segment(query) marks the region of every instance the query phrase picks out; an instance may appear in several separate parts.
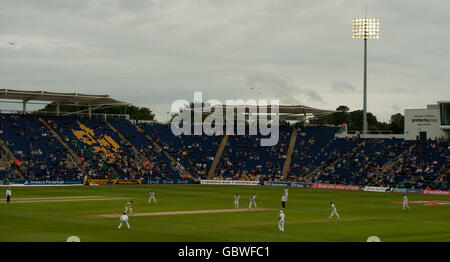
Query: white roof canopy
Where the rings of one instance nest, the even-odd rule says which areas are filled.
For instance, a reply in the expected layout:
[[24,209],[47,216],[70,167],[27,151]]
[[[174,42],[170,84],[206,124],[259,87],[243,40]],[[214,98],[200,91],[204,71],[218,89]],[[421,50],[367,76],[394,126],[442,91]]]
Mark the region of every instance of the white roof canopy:
[[4,99],[21,100],[26,102],[31,101],[46,101],[60,103],[71,103],[75,104],[96,105],[127,105],[128,103],[120,101],[114,99],[109,97],[109,95],[92,95],[76,93],[62,93],[42,91],[27,91],[7,89],[0,89],[0,99]]

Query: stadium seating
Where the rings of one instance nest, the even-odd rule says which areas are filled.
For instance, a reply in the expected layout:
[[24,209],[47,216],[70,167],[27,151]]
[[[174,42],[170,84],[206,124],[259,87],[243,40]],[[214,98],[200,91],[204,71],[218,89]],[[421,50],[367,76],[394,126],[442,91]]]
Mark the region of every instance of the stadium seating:
[[390,176],[389,185],[398,185],[399,187],[410,188],[449,189],[450,151],[450,147],[448,142],[441,140],[429,140],[425,141],[416,141],[412,148],[400,159],[400,166],[396,169],[395,174],[385,174]]
[[94,118],[90,119],[75,117],[50,117],[46,119],[54,123],[58,131],[77,153],[82,159],[82,168],[87,170],[89,177],[98,178],[127,178],[131,179],[138,178],[169,178],[178,177],[178,175],[170,169],[166,161],[161,160],[163,156],[150,149],[152,144],[143,135],[138,133],[135,127],[128,121],[124,119],[114,119],[110,120],[112,124],[120,132],[139,150],[151,160],[152,164],[148,163],[142,164],[137,161],[138,157],[127,143],[118,136],[112,129],[108,127],[104,118]]
[[204,135],[200,136],[192,135],[184,135],[176,136],[172,133],[170,125],[166,124],[150,123],[152,124],[140,124],[141,128],[147,132],[153,140],[160,144],[171,156],[185,168],[188,168],[195,177],[205,178],[211,165],[218,147],[223,137],[222,135],[218,136],[208,136]]
[[[0,180],[11,180],[15,178],[14,172],[13,171],[8,163],[6,152],[0,146]],[[1,131],[1,134],[3,134],[3,131]]]
[[171,162],[153,143],[153,142],[146,138],[144,134],[140,133],[137,129],[136,126],[129,121],[123,118],[115,118],[108,121],[132,144],[138,149],[140,153],[148,159],[153,165],[144,167],[144,172],[143,176],[147,178],[169,178],[176,179],[180,178],[178,173],[175,168],[171,167]]
[[346,147],[335,156],[334,159],[338,159],[326,167],[326,171],[315,178],[319,182],[323,182],[337,184],[372,185],[377,186],[379,185],[369,183],[372,177],[377,170],[382,170],[389,161],[408,148],[409,144],[401,139],[397,139],[353,139],[352,143],[347,143],[347,145],[353,145],[354,148]]
[[331,143],[335,135],[339,128],[335,127],[305,127],[298,130],[296,142],[291,164],[290,177],[301,177],[307,174],[326,162],[328,156],[337,150],[341,150],[345,147],[353,145],[346,143],[341,144],[341,139],[335,143]]
[[223,158],[219,165],[217,174],[222,178],[226,179],[261,180],[269,180],[280,179],[283,166],[286,157],[289,144],[290,136],[292,132],[292,128],[285,126],[280,126],[278,145],[268,147],[264,147],[260,145],[260,140],[268,137],[259,135],[255,136],[247,135],[234,135],[230,136],[226,147],[223,153]]
[[69,156],[60,142],[42,125],[37,116],[31,115],[1,115],[0,120],[1,128],[3,132],[2,137],[5,143],[14,154],[18,161],[17,163],[26,179],[30,179],[41,180],[50,178],[60,180],[76,178],[78,174],[72,169],[68,167],[65,159]]
[[[92,118],[65,116],[48,116],[40,118],[49,124],[80,158],[78,163],[49,129],[44,125],[36,115],[1,114],[0,119],[0,129],[1,139],[18,160],[11,163],[6,153],[0,147],[0,180],[11,179],[19,179],[12,168],[18,165],[25,179],[42,180],[46,179],[59,180],[81,179],[85,176],[96,178],[149,178],[154,179],[179,178],[185,169],[196,178],[205,179],[224,136],[173,135],[169,124],[149,123],[135,124],[123,118],[108,118],[108,122],[115,128],[110,128],[104,118]],[[289,180],[304,181],[306,176],[309,182],[336,184],[383,186],[391,187],[445,189],[449,188],[450,153],[449,142],[441,140],[410,141],[394,138],[382,139],[336,138],[339,127],[306,126],[297,129],[297,135],[287,176]],[[230,135],[215,170],[214,179],[264,180],[271,181],[281,179],[283,167],[286,160],[293,127],[282,125],[280,129],[279,144],[271,147],[260,147],[262,136]]]

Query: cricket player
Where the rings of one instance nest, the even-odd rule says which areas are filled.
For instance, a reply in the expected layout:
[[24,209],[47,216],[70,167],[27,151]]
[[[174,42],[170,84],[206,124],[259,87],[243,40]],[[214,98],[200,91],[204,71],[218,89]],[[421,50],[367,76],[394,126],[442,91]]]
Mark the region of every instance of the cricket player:
[[234,206],[235,208],[239,208],[239,203],[240,197],[238,193],[236,193],[234,197]]
[[6,191],[6,203],[10,203],[11,201],[11,199],[12,193],[10,188],[9,187]]
[[253,195],[250,199],[249,208],[253,207],[252,206],[252,203],[256,209],[257,208],[256,201],[255,202],[256,196],[257,195]]
[[279,219],[278,223],[278,227],[280,231],[280,232],[284,232],[284,227],[285,215],[281,209],[280,211]]
[[281,201],[283,210],[285,208],[285,204],[287,200],[287,198],[286,194],[282,194],[284,195],[281,195]]
[[408,204],[408,200],[405,194],[403,194],[403,204],[402,208],[404,211],[407,206],[408,210],[410,209],[410,208]]
[[123,223],[127,223],[126,224],[129,230],[130,228],[130,226],[128,222],[128,217],[126,213],[124,212],[122,216],[120,218],[120,225],[118,227],[119,230],[121,228]]
[[148,201],[148,204],[151,204],[151,202],[153,199],[156,205],[157,202],[155,196],[155,194],[152,190],[150,193],[150,197]]
[[284,194],[286,197],[286,201],[288,201],[288,189],[286,186],[284,189]]
[[130,201],[126,204],[125,209],[124,213],[126,214],[129,210],[129,212],[132,216],[132,207],[133,201]]
[[332,208],[332,212],[329,218],[330,220],[335,214],[339,220],[340,218],[338,214],[335,206],[333,202],[330,202],[331,208]]

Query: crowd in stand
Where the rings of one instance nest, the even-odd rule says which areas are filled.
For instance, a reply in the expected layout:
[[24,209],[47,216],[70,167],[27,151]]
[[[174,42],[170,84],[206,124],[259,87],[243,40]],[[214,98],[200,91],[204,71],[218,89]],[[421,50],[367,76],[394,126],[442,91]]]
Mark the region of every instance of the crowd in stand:
[[68,155],[61,144],[56,140],[55,136],[44,127],[40,123],[37,116],[29,115],[25,116],[15,115],[1,115],[0,130],[1,130],[3,143],[12,151],[16,160],[10,160],[8,164],[10,169],[18,168],[25,179],[33,180],[56,179],[76,179],[78,175],[69,166],[66,160]]
[[398,185],[399,187],[410,188],[449,189],[450,151],[450,147],[449,143],[442,139],[435,140],[417,141],[413,147],[400,157],[399,164],[395,169],[395,173],[389,173],[385,174],[386,178],[385,180],[387,185]]
[[[333,152],[332,162],[326,164],[324,171],[317,174],[313,177],[313,182],[317,182],[333,184],[346,184],[361,185],[383,187],[396,187],[416,189],[420,188],[441,189],[448,189],[450,155],[449,143],[443,139],[422,141],[406,141],[398,139],[392,143],[388,141],[379,139],[360,139],[354,148],[343,152]],[[366,150],[378,144],[377,150],[374,151]],[[389,168],[390,161],[397,166],[393,168]]]
[[[76,159],[47,127],[40,122],[37,116],[29,115],[0,115],[0,132],[3,143],[11,150],[17,160],[14,161],[1,149],[2,161],[0,161],[0,179],[18,179],[15,169],[19,170],[24,179],[35,180],[51,179],[55,180],[69,179],[80,180],[84,178],[146,178],[150,179],[185,178],[184,170],[188,171],[194,178],[205,179],[224,136],[174,136],[170,130],[170,125],[156,124],[142,124],[138,127],[124,119],[112,119],[108,121],[125,137],[119,137],[106,123],[103,119],[89,119],[70,117],[48,117],[42,118],[80,158]],[[297,137],[287,178],[298,181],[305,181],[305,176],[318,183],[364,185],[394,187],[415,188],[448,189],[449,165],[449,142],[442,139],[421,141],[406,141],[402,139],[362,139],[357,136],[350,138],[335,138],[336,128],[320,127],[306,127],[297,129]],[[277,146],[267,147],[260,146],[261,136],[238,135],[230,136],[215,170],[214,179],[259,180],[273,181],[281,179],[283,167],[288,151],[292,128],[283,125],[280,129],[280,138]],[[388,166],[395,164],[394,168]]]
[[179,135],[177,136],[173,135],[170,129],[170,125],[156,124],[141,124],[140,127],[145,130],[150,137],[158,144],[173,158],[175,162],[187,169],[194,178],[202,179],[206,179],[210,167],[223,136],[197,136],[193,135],[191,136]]
[[268,138],[260,135],[255,136],[249,135],[233,135],[229,137],[227,144],[222,154],[222,157],[216,169],[216,179],[267,180],[273,181],[281,178],[284,161],[286,160],[290,137],[293,129],[286,125],[281,125],[280,128],[278,143],[274,146],[261,146],[261,140]]
[[[76,129],[72,126],[73,120],[67,118],[67,121],[55,127],[62,133],[66,133],[65,142],[72,144],[77,155],[82,156],[78,164],[87,177],[97,179],[113,179],[117,178],[124,179],[160,179],[171,178],[173,171],[165,161],[161,160],[161,152],[154,148],[148,143],[142,144],[133,144],[135,139],[142,138],[143,134],[138,133],[129,121],[123,122],[115,119],[110,120],[111,124],[117,127],[117,123],[125,128],[133,128],[135,132],[124,132],[124,138],[118,137],[106,124],[103,120],[96,119],[96,121],[78,120],[93,130],[92,138],[97,142],[91,145],[81,143],[77,138],[72,135]],[[109,135],[112,140],[105,141],[105,135]],[[138,151],[134,153],[134,148]]]

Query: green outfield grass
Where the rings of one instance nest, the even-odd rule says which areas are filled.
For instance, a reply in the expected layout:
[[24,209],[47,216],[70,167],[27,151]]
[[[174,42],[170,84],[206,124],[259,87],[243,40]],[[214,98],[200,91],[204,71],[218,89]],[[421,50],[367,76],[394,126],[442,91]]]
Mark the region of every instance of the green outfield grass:
[[[137,186],[24,187],[13,188],[13,203],[7,206],[3,201],[0,205],[0,241],[43,241],[62,242],[72,235],[79,236],[82,242],[93,241],[179,241],[183,242],[212,241],[241,241],[245,242],[262,241],[274,242],[283,241],[350,241],[363,242],[370,236],[377,236],[383,241],[450,241],[450,205],[425,206],[421,204],[410,204],[411,210],[401,210],[401,205],[392,202],[402,202],[402,195],[394,193],[378,193],[289,188],[289,200],[285,209],[286,219],[284,233],[278,231],[277,224],[283,188],[275,187],[184,185],[166,185],[144,186]],[[249,212],[130,217],[131,231],[124,227],[118,231],[119,219],[94,217],[100,214],[110,214],[123,211],[127,199],[62,202],[52,202],[14,203],[15,199],[32,198],[86,196],[95,196],[121,198],[128,198],[134,200],[133,213],[192,210],[219,209],[233,208],[233,198],[235,193],[240,193],[242,207],[248,207],[250,195],[254,193],[258,193],[257,202],[264,208],[273,208],[273,210]],[[450,201],[450,197],[414,195],[410,194],[409,201],[430,200],[439,200]],[[342,220],[328,220],[331,210],[328,201],[334,201]],[[155,190],[158,204],[149,206],[147,202],[150,190]]]

